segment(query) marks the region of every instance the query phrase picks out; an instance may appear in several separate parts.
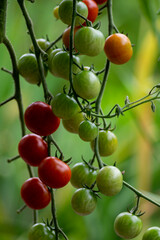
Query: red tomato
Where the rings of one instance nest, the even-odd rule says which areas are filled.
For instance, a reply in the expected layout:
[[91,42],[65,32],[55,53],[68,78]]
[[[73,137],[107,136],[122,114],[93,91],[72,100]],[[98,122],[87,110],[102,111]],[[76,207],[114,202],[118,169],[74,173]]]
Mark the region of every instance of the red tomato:
[[48,148],[47,144],[39,135],[33,134],[27,134],[29,135],[25,135],[20,141],[18,146],[18,150],[21,157],[26,163],[32,166],[38,166],[43,159],[48,156]]
[[[81,2],[83,2],[87,5],[88,11],[88,15],[87,19],[91,21],[93,23],[96,19],[98,15],[98,9],[99,11],[97,3],[93,0],[84,0]],[[86,25],[85,23],[82,25]]]
[[46,207],[49,203],[51,199],[50,193],[47,187],[44,183],[42,183],[40,179],[36,177],[32,177],[34,178],[29,178],[29,179],[25,181],[21,188],[21,196],[24,201],[28,207],[32,208],[33,209],[41,209]]
[[60,119],[56,116],[54,114],[52,111],[52,110],[51,106],[43,102],[37,101],[39,102],[35,102],[29,105],[25,112],[24,117],[25,123],[28,129],[32,132],[37,134],[41,136],[47,136],[51,134],[56,131],[59,126],[60,122]]
[[48,157],[44,159],[43,159],[38,168],[38,173],[39,177],[41,180],[43,182],[48,186],[52,188],[59,188],[63,187],[70,181],[71,175],[71,170],[69,166],[65,163],[59,159],[55,157]]
[[[70,33],[71,27],[69,27],[66,29],[65,30],[63,33],[62,39],[63,43],[65,46],[67,50],[69,50],[70,42]],[[76,32],[79,28],[79,27],[75,27],[74,30],[74,36]],[[74,43],[73,46],[74,48]]]
[[99,4],[99,5],[104,3],[108,1],[109,0],[95,0],[96,3]]

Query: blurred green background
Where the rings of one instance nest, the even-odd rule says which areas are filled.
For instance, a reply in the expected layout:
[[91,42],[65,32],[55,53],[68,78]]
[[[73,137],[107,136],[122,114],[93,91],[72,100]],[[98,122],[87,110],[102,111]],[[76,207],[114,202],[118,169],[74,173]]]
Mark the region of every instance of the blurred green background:
[[[112,65],[107,85],[101,106],[106,114],[116,103],[123,107],[126,96],[129,96],[131,101],[137,100],[147,94],[153,86],[159,83],[160,75],[160,62],[158,61],[160,45],[160,19],[156,12],[160,9],[160,1],[138,0],[133,1],[113,0],[113,14],[116,26],[118,27],[120,32],[128,33],[129,37],[134,45],[134,53],[132,59],[124,65],[120,66]],[[116,152],[110,157],[102,159],[108,164],[112,164],[116,161],[119,168],[125,171],[124,179],[134,186],[141,190],[154,193],[153,198],[160,202],[160,180],[160,115],[159,100],[156,103],[156,113],[151,112],[150,104],[145,105],[126,113],[118,118],[111,120],[112,126],[116,126],[115,134],[117,135],[119,144]],[[20,195],[20,189],[22,184],[29,177],[25,163],[20,159],[8,164],[7,159],[17,155],[17,145],[21,138],[21,132],[16,103],[13,101],[0,108],[0,240],[26,240],[28,230],[32,224],[32,210],[26,209],[20,214],[15,213],[23,204]],[[86,217],[82,217],[75,214],[72,209],[70,203],[71,197],[75,189],[69,184],[64,188],[56,191],[56,198],[57,214],[60,225],[70,240],[114,240],[121,239],[114,234],[113,225],[115,217],[121,212],[133,207],[135,203],[135,195],[125,187],[116,197],[106,197],[102,196],[98,201],[98,205],[95,211],[90,215]],[[53,17],[53,8],[61,1],[55,0],[38,0],[33,4],[26,1],[27,8],[34,25],[35,34],[37,38],[48,37],[50,41],[54,41],[65,29],[67,26]],[[8,1],[7,24],[6,29],[7,35],[12,43],[16,53],[17,59],[23,54],[28,52],[31,42],[22,14],[16,1]],[[81,161],[81,155],[88,161],[92,156],[92,152],[88,143],[82,142],[77,135],[72,134],[66,131],[61,124],[60,128],[52,135],[63,151],[66,159],[72,156],[73,164]],[[135,239],[140,240],[144,231],[150,226],[156,225],[160,227],[159,223],[160,219],[160,210],[155,206],[145,201],[141,200],[140,210],[147,212],[142,216],[144,226],[142,233]],[[21,77],[21,88],[22,92],[24,109],[31,103],[39,100],[44,101],[42,87],[30,85]],[[13,81],[7,72],[0,71],[0,102],[4,101],[14,93],[14,86]],[[104,66],[106,58],[103,52],[97,57],[92,58],[84,56],[80,56],[82,64],[90,66],[93,63],[96,71],[101,70]],[[54,94],[61,92],[66,81],[54,77],[48,72],[47,81],[48,86],[53,95]],[[7,51],[2,43],[0,46],[0,66],[11,70],[11,62]],[[101,30],[107,38],[107,29],[108,23],[105,9],[102,14],[98,17],[97,22],[101,20]],[[39,222],[43,219],[51,218],[50,205],[43,210],[39,211]],[[62,47],[61,40],[56,46]]]

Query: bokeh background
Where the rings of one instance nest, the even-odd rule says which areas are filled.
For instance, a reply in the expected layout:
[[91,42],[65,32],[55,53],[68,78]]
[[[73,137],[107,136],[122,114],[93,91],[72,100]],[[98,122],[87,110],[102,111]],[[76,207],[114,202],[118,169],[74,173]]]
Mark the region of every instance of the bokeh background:
[[[117,0],[113,0],[113,14],[115,23],[120,32],[128,33],[129,37],[134,45],[134,53],[132,59],[126,64],[122,66],[112,65],[102,104],[103,111],[106,113],[117,103],[123,107],[126,96],[128,95],[131,101],[137,100],[147,94],[153,86],[159,83],[160,75],[160,62],[158,61],[160,45],[160,18],[157,13],[160,8],[160,1],[138,0],[131,1]],[[108,164],[112,164],[116,161],[117,165],[121,170],[125,170],[124,179],[137,188],[145,192],[158,202],[160,202],[160,111],[160,102],[156,101],[156,112],[152,113],[150,104],[143,105],[124,114],[126,115],[107,121],[112,123],[112,126],[116,126],[115,133],[117,135],[119,144],[116,152],[110,157],[102,159]],[[32,224],[32,210],[26,208],[20,215],[16,212],[23,204],[20,195],[20,189],[22,184],[29,177],[25,163],[20,159],[9,164],[6,160],[17,155],[17,145],[21,138],[21,132],[17,106],[14,100],[0,108],[0,240],[27,240],[27,233]],[[121,212],[133,207],[135,203],[135,194],[125,187],[117,196],[111,197],[100,196],[96,210],[91,215],[84,217],[79,216],[75,214],[71,207],[70,200],[75,189],[69,184],[64,188],[56,191],[56,198],[57,214],[60,225],[70,240],[116,240],[120,239],[114,232],[113,225],[115,217]],[[60,21],[55,19],[52,12],[54,7],[61,1],[58,0],[38,0],[33,4],[26,0],[26,6],[33,22],[35,33],[37,38],[44,38],[48,35],[49,40],[53,41],[64,31],[67,26]],[[28,52],[31,44],[31,41],[22,14],[16,1],[8,0],[8,6],[6,32],[8,37],[12,43],[16,53],[17,59],[23,54]],[[81,161],[81,156],[88,160],[92,157],[92,153],[89,143],[84,142],[77,136],[66,131],[61,123],[59,130],[52,135],[63,151],[66,158],[72,157],[73,164]],[[140,240],[144,231],[149,227],[155,225],[160,227],[160,209],[145,200],[141,200],[140,210],[147,212],[142,216],[143,224],[143,232],[135,239]],[[43,91],[41,87],[30,85],[21,77],[21,87],[24,110],[31,103],[35,101],[44,101]],[[0,70],[0,103],[13,95],[14,89],[13,81],[10,75]],[[92,57],[80,56],[82,63],[87,66],[94,64],[96,71],[101,70],[104,66],[106,58],[103,52],[97,57]],[[49,88],[53,95],[62,91],[63,87],[68,82],[54,77],[48,72],[47,83]],[[1,43],[0,48],[0,66],[11,70],[11,62],[7,51]],[[105,9],[102,14],[98,17],[97,22],[101,20],[101,30],[107,38],[107,29],[108,23]],[[43,210],[39,211],[39,222],[51,218],[50,205]],[[62,47],[61,40],[56,46]]]

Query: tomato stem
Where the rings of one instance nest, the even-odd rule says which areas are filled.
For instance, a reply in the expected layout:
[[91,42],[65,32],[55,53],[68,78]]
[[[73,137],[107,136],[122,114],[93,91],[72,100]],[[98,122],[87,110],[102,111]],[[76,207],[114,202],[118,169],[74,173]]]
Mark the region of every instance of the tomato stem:
[[7,0],[1,0],[0,3],[0,43],[3,43],[3,40],[5,36],[6,20],[7,4]]

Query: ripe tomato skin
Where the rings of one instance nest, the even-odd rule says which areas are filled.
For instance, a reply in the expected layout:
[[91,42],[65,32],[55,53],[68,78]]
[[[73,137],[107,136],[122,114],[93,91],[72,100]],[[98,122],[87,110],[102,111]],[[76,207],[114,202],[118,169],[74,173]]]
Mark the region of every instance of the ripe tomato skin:
[[32,208],[33,209],[41,209],[46,207],[49,203],[51,199],[50,193],[46,185],[42,182],[41,181],[38,177],[32,177],[34,178],[30,178],[24,182],[21,188],[21,196],[24,201],[28,207]]
[[82,2],[86,4],[88,9],[88,15],[87,19],[91,21],[93,23],[96,19],[98,15],[98,9],[99,11],[97,4],[94,0],[83,0]]
[[101,84],[100,83],[99,79],[92,71],[84,70],[76,74],[73,78],[73,86],[76,93],[81,97],[88,100],[92,99],[97,97],[100,91]]
[[78,131],[79,135],[80,138],[84,141],[88,142],[92,141],[96,138],[98,134],[98,130],[97,126],[93,123],[87,120],[84,120],[84,121],[80,123]]
[[72,168],[71,170],[72,172],[71,180],[70,181],[72,185],[76,188],[82,188],[84,184],[85,185],[89,187],[94,183],[96,179],[97,173],[96,171],[90,168],[89,167],[87,164],[83,163],[76,163]]
[[28,106],[24,114],[24,117],[25,123],[28,129],[32,132],[37,134],[41,136],[47,136],[51,134],[56,131],[59,126],[60,122],[60,119],[56,116],[54,114],[52,111],[52,110],[51,106],[43,102],[39,101],[35,102],[34,102]]
[[18,145],[18,150],[21,157],[26,163],[32,166],[38,166],[43,159],[48,156],[48,148],[47,144],[39,135],[33,134],[27,134],[29,135],[25,135],[20,141]]
[[83,188],[81,188],[77,190],[76,191],[73,195],[71,200],[71,204],[74,211],[79,215],[83,216],[88,215],[93,212],[96,207],[97,202],[97,198],[96,197],[92,191],[92,190],[87,189]]
[[63,125],[66,130],[72,133],[78,134],[76,133],[78,133],[78,129],[80,124],[84,119],[84,116],[82,112],[77,112],[79,113],[76,113],[73,117],[66,120],[63,119],[62,122]]
[[33,225],[30,229],[28,235],[28,240],[55,240],[55,232],[49,228],[46,224],[42,223],[37,223]]
[[129,239],[131,239],[137,236],[138,236],[142,229],[142,222],[140,218],[128,212],[122,212],[124,213],[120,213],[116,218],[114,223],[114,227],[116,234],[122,238]]
[[121,191],[123,184],[123,177],[121,172],[117,167],[111,166],[106,166],[102,168],[98,172],[96,180],[97,186],[100,192],[105,195],[108,196],[113,196],[117,194]]
[[109,0],[95,0],[96,3],[99,4],[99,5],[104,3],[108,1]]
[[65,186],[70,180],[71,176],[71,170],[69,166],[65,163],[59,159],[55,157],[46,157],[48,158],[43,159],[39,166],[38,167],[38,173],[39,177],[43,183],[52,188],[61,188]]
[[[67,27],[63,33],[62,39],[63,43],[68,51],[70,48],[70,34],[71,28],[69,25],[68,29]],[[74,30],[74,37],[76,32],[79,28],[79,27],[75,27]],[[74,48],[74,44],[73,42],[73,46]]]
[[160,240],[160,228],[155,226],[153,227],[151,227],[147,229],[143,236],[142,240]]
[[125,35],[120,33],[116,33],[111,35],[105,40],[104,51],[107,57],[112,63],[117,64],[123,64],[129,61],[132,56],[133,52],[132,46],[130,41],[128,37]]
[[101,52],[103,51],[104,47],[105,40],[104,36],[102,32],[91,27],[81,27],[75,34],[75,48],[82,54],[90,56],[96,56]]

